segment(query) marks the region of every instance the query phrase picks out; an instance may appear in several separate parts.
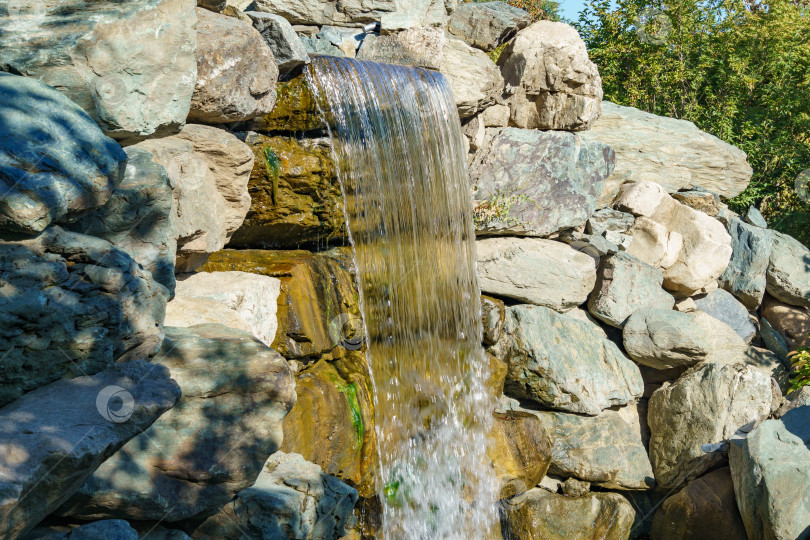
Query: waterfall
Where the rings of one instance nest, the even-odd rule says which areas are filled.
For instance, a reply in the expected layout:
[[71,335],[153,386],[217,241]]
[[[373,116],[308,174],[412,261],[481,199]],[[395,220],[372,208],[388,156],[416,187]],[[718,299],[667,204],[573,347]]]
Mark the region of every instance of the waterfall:
[[481,344],[480,297],[475,268],[475,240],[462,134],[452,93],[444,76],[434,71],[333,57],[315,57],[307,75],[334,144],[350,236],[354,245],[370,366],[375,390],[375,415],[381,463],[378,489],[383,505],[383,535],[387,540],[484,539],[496,521],[494,480],[486,455],[487,433],[491,425],[492,398],[485,387],[488,370]]

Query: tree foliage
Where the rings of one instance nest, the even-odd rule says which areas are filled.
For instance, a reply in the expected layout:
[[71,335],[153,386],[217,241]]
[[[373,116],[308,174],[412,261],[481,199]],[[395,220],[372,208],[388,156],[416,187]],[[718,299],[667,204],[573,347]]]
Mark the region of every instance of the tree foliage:
[[605,99],[654,113],[693,121],[698,127],[744,150],[755,172],[750,187],[731,203],[738,211],[752,203],[758,205],[774,226],[798,237],[807,243],[810,239],[807,202],[798,196],[795,186],[797,175],[810,168],[810,12],[806,0],[642,0],[590,0],[575,24],[588,46],[591,59],[598,65],[603,80]]

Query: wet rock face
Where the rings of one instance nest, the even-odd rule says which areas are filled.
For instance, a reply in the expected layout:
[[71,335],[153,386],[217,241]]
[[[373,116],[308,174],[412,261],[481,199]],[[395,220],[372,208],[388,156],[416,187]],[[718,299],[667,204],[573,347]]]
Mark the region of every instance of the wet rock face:
[[346,240],[345,221],[341,191],[333,158],[331,144],[325,139],[299,139],[281,136],[269,137],[252,133],[246,140],[255,157],[248,187],[252,203],[244,222],[231,238],[229,246],[244,248],[282,248],[293,249],[308,245],[335,243],[343,244]]
[[0,185],[3,195],[0,205],[0,229],[29,233],[41,233],[50,223],[69,223],[106,202],[123,178],[127,157],[117,143],[104,135],[89,116],[61,93],[35,79],[0,73]]
[[548,21],[539,21],[519,32],[502,54],[498,62],[505,80],[513,125],[523,128],[553,130],[586,131],[601,114],[602,86],[597,67],[589,60],[586,47],[576,30],[567,24]]
[[605,180],[612,172],[614,165],[614,154],[611,148],[603,144],[583,141],[577,134],[507,128],[491,128],[486,130],[486,141],[473,158],[469,172],[474,204],[474,220],[479,234],[512,234],[532,236],[546,236],[565,229],[581,226],[593,214]]
[[227,250],[214,254],[200,270],[206,272],[229,271],[241,271],[276,277],[281,281],[281,293],[278,300],[278,330],[272,347],[287,358],[314,359],[331,350],[344,340],[359,337],[353,333],[347,334],[351,322],[360,320],[358,301],[354,279],[349,271],[353,264],[347,248],[342,248],[316,254],[304,251]]
[[508,499],[524,493],[540,482],[545,475],[551,462],[552,448],[552,441],[538,418],[531,413],[511,411],[506,413],[496,412],[492,430],[489,435],[490,444],[488,452],[499,488],[499,499]]
[[267,114],[273,109],[276,99],[275,87],[279,73],[273,54],[261,34],[249,24],[232,17],[197,8],[197,79],[189,113],[189,120],[204,123],[224,123],[242,121]]
[[131,257],[105,240],[64,230],[57,226],[51,226],[36,237],[18,240],[0,239],[0,316],[4,322],[0,328],[0,406],[9,403],[26,392],[59,379],[97,373],[117,361],[152,356],[163,340],[162,323],[169,291],[154,281],[150,273],[141,269]]
[[139,360],[116,365],[98,374],[59,381],[32,392],[0,410],[0,453],[3,457],[0,479],[0,535],[5,538],[16,538],[32,528],[50,514],[85,481],[101,463],[129,440],[145,430],[180,398],[180,389],[164,367]]
[[7,17],[0,24],[5,39],[0,58],[1,69],[36,78],[60,90],[92,117],[106,134],[120,140],[130,140],[169,134],[183,125],[188,115],[197,74],[195,25],[197,20],[194,0],[139,0],[128,2],[100,2],[85,0],[23,2],[18,17]]
[[373,395],[364,355],[360,353],[349,353],[350,357],[333,362],[322,360],[307,368],[296,375],[297,402],[284,422],[284,440],[281,450],[287,453],[301,454],[306,460],[316,464],[326,473],[333,475],[356,488],[362,497],[370,497],[376,494],[375,478],[378,461],[374,423]]
[[249,334],[219,325],[199,325],[187,329],[167,328],[167,338],[160,353],[154,358],[154,364],[169,369],[183,392],[181,400],[149,429],[132,440],[101,465],[79,489],[58,511],[59,515],[87,519],[114,518],[175,521],[211,515],[232,499],[237,492],[250,486],[256,479],[265,460],[280,447],[282,439],[282,421],[296,400],[295,388],[292,370],[280,355],[259,342]]
[[606,540],[619,540],[628,538],[633,524],[635,512],[630,503],[621,495],[614,493],[594,493],[579,497],[570,497],[549,492],[542,488],[535,488],[522,495],[503,502],[501,509],[501,525],[504,536],[516,540],[560,540],[594,538]]

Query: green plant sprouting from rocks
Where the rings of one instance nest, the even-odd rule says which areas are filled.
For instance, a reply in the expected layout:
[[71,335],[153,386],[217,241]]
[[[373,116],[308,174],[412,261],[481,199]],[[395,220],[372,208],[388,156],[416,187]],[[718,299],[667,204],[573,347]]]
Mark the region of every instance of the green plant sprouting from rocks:
[[793,370],[790,380],[790,385],[791,391],[796,391],[805,386],[810,386],[810,347],[802,346],[790,354],[791,362]]
[[511,211],[515,204],[520,203],[526,203],[531,199],[526,195],[519,195],[507,196],[499,192],[490,200],[479,203],[473,210],[473,219],[476,229],[484,228],[493,223],[501,223],[510,226],[519,225],[521,222],[519,218],[510,215]]
[[277,154],[269,146],[264,149],[265,162],[268,178],[272,183],[272,197],[274,206],[278,204],[279,190],[278,182],[280,173],[281,161]]
[[349,407],[353,426],[355,430],[357,448],[356,450],[358,454],[362,448],[364,436],[364,424],[358,399],[357,393],[358,387],[356,382],[352,382],[347,384],[338,386],[338,391],[345,394]]

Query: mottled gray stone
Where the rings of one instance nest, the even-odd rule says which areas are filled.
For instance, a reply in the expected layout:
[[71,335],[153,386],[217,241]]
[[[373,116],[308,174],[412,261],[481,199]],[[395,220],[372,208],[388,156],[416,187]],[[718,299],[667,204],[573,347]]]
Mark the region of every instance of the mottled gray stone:
[[754,429],[745,439],[732,441],[729,453],[730,462],[737,502],[749,539],[754,540],[807,538],[810,519],[810,492],[807,488],[810,483],[810,406],[802,406],[788,412],[778,420],[767,420]]
[[599,118],[603,94],[601,77],[595,64],[589,60],[585,43],[574,28],[564,23],[541,20],[520,31],[502,53],[498,62],[505,80],[512,125],[523,128],[550,129],[578,131],[586,130]]
[[59,379],[97,373],[118,360],[149,357],[157,351],[163,338],[161,325],[168,296],[167,290],[153,280],[150,273],[141,269],[131,257],[105,240],[64,230],[54,224],[36,237],[27,239],[0,238],[0,387],[0,406],[7,404],[24,393]]
[[773,244],[767,272],[767,292],[779,300],[792,305],[803,307],[810,307],[810,250],[795,239],[787,235],[773,231]]
[[604,236],[606,232],[611,232],[626,233],[633,225],[635,218],[632,214],[611,209],[599,209],[587,220],[585,231],[590,234],[600,235]]
[[93,120],[83,111],[58,91],[34,79],[4,73],[0,73],[0,198],[0,229],[31,233],[42,232],[49,224],[75,221],[83,214],[105,203],[123,176],[127,157],[117,143],[104,135]]
[[737,218],[731,218],[726,225],[732,240],[732,255],[728,266],[719,279],[720,286],[733,294],[749,309],[756,309],[761,304],[766,288],[766,275],[773,244],[772,231],[748,224]]
[[296,399],[294,374],[283,357],[254,338],[251,334],[219,325],[200,325],[189,328],[166,328],[166,338],[161,351],[153,360],[154,364],[170,370],[184,394],[174,408],[104,462],[65,504],[56,512],[60,515],[88,519],[120,518],[139,520],[175,521],[211,515],[228,503],[236,493],[250,486],[257,478],[266,459],[280,448],[283,434],[282,423]]
[[738,301],[732,294],[722,289],[718,289],[700,297],[694,299],[697,308],[731,327],[746,343],[751,343],[757,332],[757,328],[750,319],[748,311],[745,306]]
[[751,205],[746,213],[745,221],[750,224],[760,228],[767,229],[768,225],[765,219],[757,208]]
[[278,452],[269,458],[255,484],[239,493],[234,501],[225,506],[219,513],[207,519],[193,534],[195,539],[208,540],[236,540],[247,537],[258,540],[331,540],[343,537],[346,533],[345,527],[352,514],[358,495],[357,491],[332,476],[324,474],[318,466],[303,459],[301,455]]
[[766,348],[773,352],[775,354],[784,362],[787,358],[790,351],[789,345],[781,334],[775,330],[769,321],[764,317],[760,319],[760,336]]
[[602,115],[593,125],[590,130],[582,133],[583,138],[608,144],[617,152],[617,167],[605,190],[605,196],[600,202],[600,206],[609,206],[621,183],[628,181],[636,182],[649,181],[662,185],[671,193],[683,188],[700,187],[727,198],[736,196],[747,187],[753,172],[744,152],[699,129],[691,122],[653,115],[634,108],[621,106],[605,101],[602,105]]
[[629,317],[636,311],[646,308],[673,309],[675,299],[662,289],[663,275],[661,270],[648,265],[632,256],[624,253],[616,253],[601,260],[597,273],[596,284],[588,303],[588,310],[593,316],[614,327],[622,328]]
[[509,39],[518,31],[529,25],[531,18],[527,12],[501,1],[493,1],[477,3],[466,3],[459,6],[453,13],[448,23],[449,32],[459,37],[472,46],[488,52],[493,50]]
[[649,453],[657,483],[664,488],[678,487],[725,462],[726,454],[719,451],[704,452],[701,445],[722,443],[732,437],[738,429],[765,418],[775,409],[770,376],[754,367],[741,363],[721,364],[710,362],[691,369],[672,384],[666,383],[652,395],[649,401],[648,418],[651,434]]
[[506,128],[489,128],[487,132],[487,143],[475,154],[470,167],[470,178],[475,208],[476,227],[479,233],[545,236],[566,229],[581,226],[593,214],[605,180],[613,170],[615,157],[611,148],[601,143],[585,142],[578,134]]
[[74,528],[67,532],[47,534],[43,536],[36,536],[37,540],[140,540],[138,532],[129,525],[126,521],[120,520],[104,520],[91,523]]
[[623,341],[625,349],[632,359],[641,364],[658,369],[667,369],[694,365],[707,358],[711,352],[711,341],[704,330],[697,322],[692,314],[666,309],[647,308],[637,311],[628,318],[623,331]]
[[310,59],[304,44],[295,32],[289,22],[282,17],[275,14],[249,11],[245,14],[250,17],[254,27],[260,34],[272,51],[274,58],[279,70],[284,73],[304,64],[309,63]]
[[242,121],[269,114],[276,104],[276,85],[279,74],[272,51],[261,34],[249,24],[235,18],[198,8],[197,37],[197,78],[188,117],[190,121],[205,123],[226,123]]
[[3,459],[0,469],[0,537],[17,538],[40,522],[69,497],[104,460],[132,438],[145,430],[178,400],[181,391],[164,367],[137,360],[116,365],[98,374],[59,381],[30,393],[0,410],[0,455]]
[[643,393],[643,381],[637,366],[623,355],[615,344],[607,339],[594,323],[574,319],[540,306],[521,305],[508,308],[501,339],[492,349],[493,354],[509,364],[505,391],[509,396],[532,400],[552,409],[595,416],[605,408],[628,404]]
[[300,39],[307,53],[314,55],[323,55],[343,57],[345,54],[329,41],[325,39],[321,39],[317,37],[301,36]]
[[348,57],[355,57],[358,49],[364,42],[365,37],[368,35],[362,28],[347,28],[329,25],[324,25],[317,34],[318,38],[327,40],[337,47]]
[[12,1],[21,8],[16,16],[0,18],[0,31],[3,35],[3,46],[0,50],[0,69],[36,78],[60,90],[92,117],[106,134],[120,140],[166,135],[181,127],[187,118],[197,74],[195,25],[197,21],[194,0],[135,0],[124,2],[102,2],[86,0],[45,0],[41,1]]
[[103,238],[127,253],[173,295],[175,286],[175,266],[176,244],[171,235],[172,188],[166,169],[154,162],[150,153],[135,146],[125,148],[128,161],[123,181],[119,184],[106,204],[69,226],[71,230]]
[[637,406],[632,404],[617,410],[606,410],[594,417],[554,412],[534,412],[542,420],[547,432],[553,434],[552,459],[549,474],[562,477],[576,477],[607,489],[650,489],[655,483],[651,466],[641,435],[641,422]]
[[[562,242],[535,238],[507,238],[485,238],[476,242],[477,268],[481,292],[537,305],[545,306],[560,312],[567,311],[585,302],[597,279],[592,258]],[[538,273],[539,268],[545,269]]]

